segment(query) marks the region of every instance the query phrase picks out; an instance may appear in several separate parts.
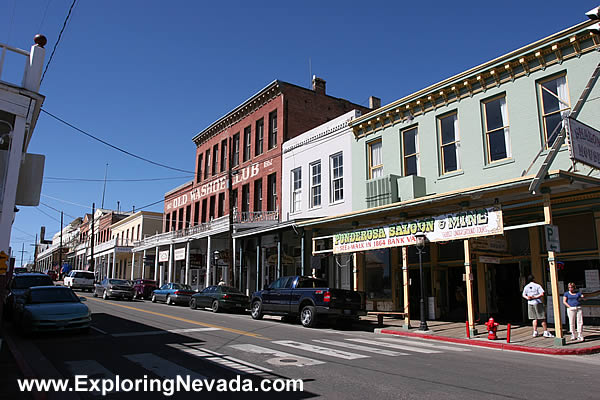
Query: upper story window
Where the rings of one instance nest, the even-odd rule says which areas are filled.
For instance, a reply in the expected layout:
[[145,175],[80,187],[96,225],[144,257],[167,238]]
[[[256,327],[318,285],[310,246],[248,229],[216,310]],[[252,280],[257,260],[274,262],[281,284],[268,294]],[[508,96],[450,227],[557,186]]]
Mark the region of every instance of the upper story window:
[[570,106],[569,93],[565,74],[560,76],[545,80],[538,83],[538,88],[541,101],[541,109],[545,149],[551,147],[560,131],[560,125],[563,118],[567,117],[570,112]]
[[250,184],[246,184],[242,186],[242,212],[249,212],[250,208]]
[[244,129],[244,142],[243,159],[244,163],[250,159],[251,151],[251,126],[249,126]]
[[493,162],[511,157],[511,148],[509,134],[509,128],[508,113],[506,101],[506,97],[503,95],[483,102],[485,133],[486,137],[487,155],[488,162]]
[[383,170],[382,147],[382,143],[381,139],[379,139],[368,143],[369,170],[369,174],[368,178],[372,179],[384,176],[383,175]]
[[338,153],[330,156],[330,178],[331,182],[330,195],[330,199],[331,203],[343,200],[344,193],[343,192],[343,153]]
[[403,172],[404,176],[417,175],[419,174],[419,157],[418,134],[418,128],[416,127],[402,131],[403,162]]
[[227,150],[227,139],[221,141],[221,167],[220,171],[223,172],[226,170],[227,166],[227,157],[228,159]]
[[268,175],[267,180],[267,211],[275,211],[277,207],[277,186],[276,173]]
[[262,190],[263,186],[262,185],[262,178],[260,178],[254,181],[254,211],[258,212],[262,211],[262,198],[263,200]]
[[442,175],[453,171],[460,170],[459,147],[460,147],[457,112],[438,119],[438,127],[440,134],[441,169]]
[[268,149],[271,149],[277,146],[277,111],[274,111],[269,114],[269,130],[268,145]]
[[219,160],[218,153],[218,144],[215,144],[213,147],[213,155],[212,160],[213,158],[212,171],[212,175],[216,175],[218,172],[218,158]]
[[292,201],[291,208],[293,213],[294,212],[300,211],[301,207],[301,190],[302,186],[301,167],[291,170],[292,195],[291,197]]
[[241,134],[237,133],[233,136],[232,152],[233,152],[232,166],[234,167],[239,165],[239,161],[240,141],[240,135]]
[[256,122],[255,135],[255,156],[257,156],[263,153],[264,131],[264,121],[262,118]]
[[196,182],[199,183],[202,179],[202,169],[203,157],[203,153],[199,153],[197,157],[197,167]]
[[317,207],[321,205],[321,161],[317,161],[310,164],[311,181],[310,182],[310,207]]
[[205,151],[205,160],[204,175],[204,179],[208,178],[209,173],[210,159],[210,149]]

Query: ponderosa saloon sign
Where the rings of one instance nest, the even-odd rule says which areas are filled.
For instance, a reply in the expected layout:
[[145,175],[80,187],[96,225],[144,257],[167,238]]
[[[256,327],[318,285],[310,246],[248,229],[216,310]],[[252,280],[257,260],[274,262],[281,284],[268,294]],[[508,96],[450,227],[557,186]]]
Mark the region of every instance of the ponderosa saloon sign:
[[379,227],[374,227],[336,234],[333,238],[333,253],[341,253],[392,247],[413,245],[416,243],[415,234],[423,231],[428,241],[433,242],[463,239],[474,237],[503,234],[503,228],[502,211],[496,207],[486,208],[448,214],[411,221],[402,222],[395,224]]

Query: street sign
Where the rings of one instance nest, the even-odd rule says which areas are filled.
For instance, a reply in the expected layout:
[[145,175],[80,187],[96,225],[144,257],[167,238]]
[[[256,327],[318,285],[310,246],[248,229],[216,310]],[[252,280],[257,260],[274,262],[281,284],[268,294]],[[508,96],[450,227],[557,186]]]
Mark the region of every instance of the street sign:
[[9,257],[4,251],[0,251],[0,275],[6,275],[6,274],[8,270],[8,266],[7,262],[9,258]]
[[545,225],[544,227],[546,243],[546,247],[547,251],[560,252],[560,246],[559,231],[557,225]]

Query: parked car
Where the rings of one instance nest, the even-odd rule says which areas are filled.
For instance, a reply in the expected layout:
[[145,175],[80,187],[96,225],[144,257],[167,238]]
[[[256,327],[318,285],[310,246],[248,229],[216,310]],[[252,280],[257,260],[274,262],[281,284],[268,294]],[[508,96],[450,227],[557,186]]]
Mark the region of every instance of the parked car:
[[54,281],[58,280],[58,274],[55,270],[51,269],[50,269],[45,272],[46,276],[47,275]]
[[14,270],[14,274],[27,273],[28,271],[26,267],[15,267]]
[[182,304],[189,305],[190,299],[192,295],[196,293],[189,285],[178,283],[166,283],[158,289],[154,290],[151,298],[152,302],[161,301],[165,301],[169,305],[178,304]]
[[93,295],[95,297],[101,296],[105,300],[112,298],[118,298],[130,300],[133,300],[134,292],[133,286],[131,281],[120,279],[116,279],[104,278],[99,284],[95,284]]
[[243,311],[249,307],[249,297],[245,295],[236,288],[223,285],[216,286],[210,286],[198,293],[192,295],[189,304],[191,309],[210,307],[212,311],[216,313],[222,310],[235,310],[239,312]]
[[70,288],[59,286],[40,286],[27,289],[23,297],[19,299],[16,305],[17,311],[15,321],[17,326],[23,333],[44,332],[49,331],[80,330],[86,332],[89,330],[91,319],[91,313],[89,309],[86,305],[81,303],[86,298],[79,298]]
[[264,290],[253,293],[251,303],[251,315],[253,319],[260,319],[265,315],[281,315],[287,317],[300,317],[300,321],[304,327],[315,327],[318,318],[324,317],[341,321],[356,319],[361,315],[366,315],[365,299],[362,293],[354,291],[328,287],[327,281],[311,277],[295,276],[286,276],[275,281]]
[[24,273],[13,275],[13,276],[8,286],[8,290],[6,293],[6,298],[4,299],[6,316],[11,317],[15,311],[15,305],[17,300],[23,297],[28,289],[35,286],[53,286],[54,284],[52,279],[47,275],[40,273]]
[[94,283],[95,277],[93,272],[82,270],[73,270],[63,279],[63,285],[71,288],[72,289],[77,289],[86,290],[90,292],[94,291]]
[[157,281],[153,280],[143,279],[139,279],[134,282],[133,288],[134,286],[134,298],[138,298],[147,299],[151,298],[153,290],[158,289]]

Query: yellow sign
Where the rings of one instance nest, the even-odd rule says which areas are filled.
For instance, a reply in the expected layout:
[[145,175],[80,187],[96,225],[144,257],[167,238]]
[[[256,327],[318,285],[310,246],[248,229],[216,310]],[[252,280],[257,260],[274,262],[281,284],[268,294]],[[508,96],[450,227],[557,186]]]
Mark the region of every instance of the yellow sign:
[[8,262],[9,257],[4,251],[0,251],[0,275],[4,275],[7,273],[8,267],[7,260]]

